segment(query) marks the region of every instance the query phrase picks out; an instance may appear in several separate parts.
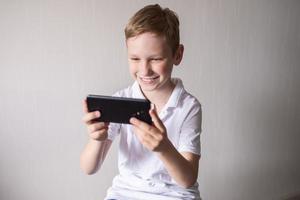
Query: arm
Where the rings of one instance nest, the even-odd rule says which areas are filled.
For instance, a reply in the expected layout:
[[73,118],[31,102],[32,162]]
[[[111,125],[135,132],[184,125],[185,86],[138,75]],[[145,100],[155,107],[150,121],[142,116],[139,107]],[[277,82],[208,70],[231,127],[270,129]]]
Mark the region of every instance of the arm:
[[180,185],[185,188],[187,188],[193,186],[197,180],[198,174],[198,169],[200,156],[192,153],[186,152],[179,153],[171,143],[168,149],[167,147],[166,150],[157,153],[159,158],[161,159],[172,178]]
[[86,100],[84,100],[83,105],[83,109],[85,114],[82,120],[86,124],[89,135],[89,140],[85,148],[81,154],[80,159],[80,166],[83,171],[87,174],[92,174],[96,172],[101,166],[111,145],[112,141],[108,139],[107,140],[108,135],[107,130],[108,132],[108,123],[98,122],[92,121],[95,119],[99,117],[101,113],[98,111],[92,112],[88,112],[88,110]]
[[154,110],[151,110],[150,113],[153,123],[153,127],[133,117],[130,121],[134,127],[134,131],[141,142],[145,147],[152,151],[156,152],[159,158],[161,159],[170,175],[177,183],[183,187],[187,188],[191,186],[196,182],[198,175],[198,168],[200,156],[192,153],[185,152],[179,153],[167,137],[166,129]]
[[87,144],[80,157],[80,166],[81,168],[85,173],[90,175],[96,173],[101,166],[103,162],[112,143],[112,141],[111,140],[99,141],[91,139],[90,138]]

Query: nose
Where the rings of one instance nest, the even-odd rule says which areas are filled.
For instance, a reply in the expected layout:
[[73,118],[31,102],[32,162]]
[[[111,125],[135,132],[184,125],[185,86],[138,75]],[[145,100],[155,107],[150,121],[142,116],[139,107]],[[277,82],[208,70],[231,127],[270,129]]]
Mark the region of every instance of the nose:
[[146,76],[151,74],[152,72],[151,68],[151,64],[147,61],[142,61],[140,64],[139,68],[140,74],[141,75]]

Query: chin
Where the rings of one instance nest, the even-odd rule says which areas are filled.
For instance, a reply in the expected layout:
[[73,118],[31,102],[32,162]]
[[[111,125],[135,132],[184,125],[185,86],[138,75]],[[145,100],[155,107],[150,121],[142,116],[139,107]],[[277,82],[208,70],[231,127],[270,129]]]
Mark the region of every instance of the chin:
[[146,86],[140,83],[139,84],[140,86],[143,91],[153,91],[157,89],[157,87],[155,86]]

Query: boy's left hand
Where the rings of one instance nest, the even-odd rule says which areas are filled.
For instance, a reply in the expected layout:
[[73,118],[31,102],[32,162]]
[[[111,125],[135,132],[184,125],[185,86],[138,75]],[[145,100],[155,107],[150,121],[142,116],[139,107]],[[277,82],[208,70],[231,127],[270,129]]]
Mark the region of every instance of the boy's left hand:
[[148,149],[152,151],[159,152],[160,152],[167,148],[169,143],[170,143],[169,138],[168,140],[166,129],[162,122],[158,116],[156,111],[152,108],[149,112],[153,122],[152,126],[138,119],[133,117],[130,119],[130,123],[133,125],[134,131],[141,143]]

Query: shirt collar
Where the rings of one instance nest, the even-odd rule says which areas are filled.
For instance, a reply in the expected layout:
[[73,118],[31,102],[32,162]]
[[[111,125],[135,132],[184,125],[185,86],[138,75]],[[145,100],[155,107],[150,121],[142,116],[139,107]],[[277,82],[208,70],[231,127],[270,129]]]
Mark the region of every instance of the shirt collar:
[[166,109],[172,107],[177,107],[178,103],[179,103],[182,92],[184,88],[183,84],[181,80],[182,79],[176,78],[172,78],[172,81],[175,85],[175,87],[172,92],[171,96],[170,96],[168,101],[165,106]]
[[[172,78],[172,82],[175,84],[175,88],[173,89],[172,93],[167,102],[165,106],[163,107],[167,108],[171,107],[175,107],[178,105],[182,92],[184,89],[183,83],[182,83],[181,79],[177,78]],[[145,99],[145,97],[143,94],[137,81],[136,80],[132,86],[132,94],[133,98]]]

